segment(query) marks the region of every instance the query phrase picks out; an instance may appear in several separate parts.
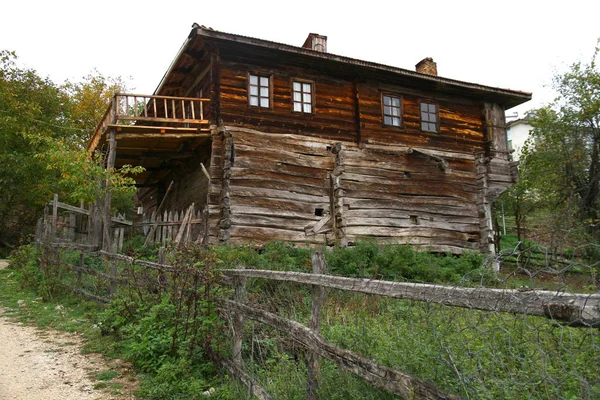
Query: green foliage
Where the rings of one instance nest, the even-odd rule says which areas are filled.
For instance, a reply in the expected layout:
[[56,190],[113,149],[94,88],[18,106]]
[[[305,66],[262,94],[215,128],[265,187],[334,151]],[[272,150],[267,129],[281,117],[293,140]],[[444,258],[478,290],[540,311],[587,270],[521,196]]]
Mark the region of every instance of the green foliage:
[[484,259],[480,253],[466,253],[459,257],[450,255],[429,253],[417,251],[407,245],[380,245],[373,241],[360,241],[353,247],[345,249],[341,248],[335,249],[326,255],[329,269],[331,273],[351,277],[372,278],[394,280],[407,280],[423,282],[434,282],[455,283],[465,279],[474,271],[478,271],[482,267]]
[[62,198],[77,204],[81,200],[88,202],[95,200],[102,189],[101,182],[109,181],[118,210],[131,208],[131,199],[134,189],[131,175],[141,170],[128,166],[116,171],[104,171],[96,160],[85,152],[85,144],[108,105],[110,91],[122,91],[125,85],[122,80],[105,77],[96,72],[85,77],[81,82],[58,85],[46,78],[40,77],[36,71],[19,67],[15,53],[0,50],[0,246],[10,246],[16,244],[22,236],[31,233],[44,206],[55,192]]

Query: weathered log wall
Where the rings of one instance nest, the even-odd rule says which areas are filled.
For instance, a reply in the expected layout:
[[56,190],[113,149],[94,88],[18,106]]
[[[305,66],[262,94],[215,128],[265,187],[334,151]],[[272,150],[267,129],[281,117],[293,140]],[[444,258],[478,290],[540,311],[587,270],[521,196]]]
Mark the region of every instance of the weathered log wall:
[[318,244],[326,242],[324,234],[305,234],[306,230],[314,226],[328,213],[329,205],[327,172],[333,168],[333,158],[328,148],[331,142],[294,135],[272,135],[240,128],[228,128],[221,133],[223,145],[225,158],[220,159],[224,167],[220,172],[216,166],[211,171],[215,177],[223,176],[220,185],[213,184],[211,202],[211,235],[213,242],[229,240],[232,244],[252,242],[262,243],[273,240]]
[[473,155],[445,152],[442,157],[434,156],[412,149],[392,146],[359,148],[345,145],[341,153],[343,172],[338,179],[342,190],[343,204],[341,211],[340,236],[346,241],[354,241],[362,237],[377,237],[393,243],[405,243],[441,251],[461,252],[465,249],[477,249],[479,244],[479,222],[476,201],[477,197],[476,174]]
[[392,243],[406,243],[437,251],[461,252],[467,249],[479,249],[480,243],[477,173],[474,155],[397,146],[358,145],[351,142],[340,142],[289,134],[273,134],[236,127],[226,127],[213,139],[214,147],[212,174],[210,232],[212,242],[246,243],[251,242],[262,243],[272,240],[282,240],[306,244],[344,244],[368,237]]

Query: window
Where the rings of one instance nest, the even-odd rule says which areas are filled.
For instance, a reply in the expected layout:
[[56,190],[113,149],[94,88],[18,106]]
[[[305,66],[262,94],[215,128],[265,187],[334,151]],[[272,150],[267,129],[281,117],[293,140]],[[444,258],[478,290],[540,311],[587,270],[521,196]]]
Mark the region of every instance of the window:
[[437,104],[424,101],[420,103],[420,108],[421,130],[428,132],[438,132],[438,108]]
[[394,96],[388,95],[382,95],[383,103],[383,121],[384,125],[399,127],[401,126],[401,116],[402,104],[401,97]]
[[250,74],[249,77],[249,95],[248,97],[250,106],[269,108],[270,106],[270,81],[269,77]]
[[312,99],[313,95],[312,93],[313,87],[312,83],[293,81],[293,112],[312,113]]

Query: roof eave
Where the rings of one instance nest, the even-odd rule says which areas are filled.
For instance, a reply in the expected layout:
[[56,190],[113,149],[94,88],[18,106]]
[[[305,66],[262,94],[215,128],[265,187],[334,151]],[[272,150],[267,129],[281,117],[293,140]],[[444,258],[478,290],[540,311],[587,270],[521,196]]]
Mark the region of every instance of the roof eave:
[[492,94],[500,97],[504,99],[503,104],[507,109],[531,100],[532,94],[527,92],[499,88],[467,82],[442,77],[423,74],[418,72],[371,62],[360,60],[328,53],[319,52],[308,49],[270,41],[201,28],[197,28],[195,34],[204,37],[229,41],[297,54],[324,60],[333,61],[355,66],[393,73],[427,81],[441,83],[456,87],[459,87],[480,92],[483,96]]

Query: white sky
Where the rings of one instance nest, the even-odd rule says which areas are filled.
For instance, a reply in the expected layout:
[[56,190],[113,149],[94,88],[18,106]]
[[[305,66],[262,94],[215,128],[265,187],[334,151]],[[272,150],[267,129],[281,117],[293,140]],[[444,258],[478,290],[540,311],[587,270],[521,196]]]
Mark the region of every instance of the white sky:
[[99,1],[37,0],[16,0],[3,3],[0,21],[0,49],[16,51],[21,63],[58,83],[68,79],[77,81],[95,68],[105,75],[118,75],[129,79],[136,93],[152,93],[190,31],[193,22],[222,31],[300,46],[310,31],[328,36],[328,52],[336,54],[408,69],[425,57],[432,57],[437,63],[440,76],[492,86],[534,92],[534,100],[514,109],[521,113],[551,101],[554,95],[548,87],[556,71],[563,71],[577,59],[589,63],[600,34],[600,1],[580,0],[561,1],[505,0],[501,1],[435,0],[305,1],[173,0],[168,1],[108,0]]

